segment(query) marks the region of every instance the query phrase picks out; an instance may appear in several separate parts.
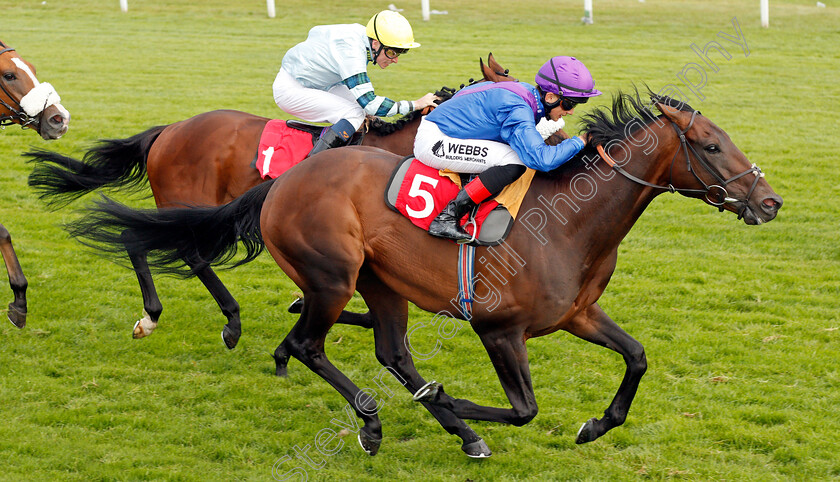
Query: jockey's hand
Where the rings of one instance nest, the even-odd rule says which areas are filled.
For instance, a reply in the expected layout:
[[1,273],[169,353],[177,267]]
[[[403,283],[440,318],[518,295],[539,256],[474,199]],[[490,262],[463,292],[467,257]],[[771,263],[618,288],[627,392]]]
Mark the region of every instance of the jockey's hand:
[[415,110],[419,110],[423,109],[427,107],[436,107],[437,105],[436,101],[440,101],[441,99],[433,93],[428,93],[416,101],[413,101],[413,105]]
[[584,145],[588,145],[590,140],[590,136],[588,132],[584,132],[578,136],[584,143]]

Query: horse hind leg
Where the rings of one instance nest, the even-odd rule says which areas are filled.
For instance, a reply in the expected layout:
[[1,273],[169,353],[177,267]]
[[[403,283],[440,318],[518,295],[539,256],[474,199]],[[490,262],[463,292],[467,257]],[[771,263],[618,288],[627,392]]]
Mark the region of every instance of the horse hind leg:
[[24,328],[26,323],[27,305],[25,293],[28,286],[28,283],[24,275],[18,259],[11,243],[11,236],[8,230],[0,223],[0,251],[4,260],[7,269],[10,285],[14,295],[14,301],[8,305],[8,310],[7,314],[9,321],[18,328]]
[[272,355],[275,362],[275,375],[279,377],[288,377],[287,369],[288,363],[290,359],[289,350],[287,346],[288,335],[277,347]]
[[[147,252],[134,250],[130,246],[131,234],[130,230],[125,230],[122,235],[124,244],[138,280],[144,304],[143,317],[134,324],[133,331],[133,338],[138,339],[151,335],[156,328],[162,311],[162,305],[158,296],[147,260]],[[241,335],[241,327],[239,305],[215,273],[209,266],[196,271],[196,275],[202,282],[211,294],[228,320],[222,332],[222,339],[228,349],[234,349]]]
[[[360,281],[357,286],[371,309],[371,316],[374,321],[374,331],[376,358],[385,367],[376,378],[378,386],[389,399],[393,394],[382,381],[382,377],[388,372],[411,393],[415,393],[427,383],[418,373],[406,344],[406,337],[408,313],[407,301],[379,282],[373,282],[371,278],[366,278],[364,282]],[[449,410],[423,401],[424,407],[431,413],[448,433],[458,436],[462,441],[461,449],[471,458],[486,458],[493,454],[487,445],[468,425]]]
[[615,351],[623,356],[626,366],[626,370],[618,391],[601,419],[591,418],[582,425],[576,437],[576,443],[581,444],[595,440],[611,429],[624,423],[642,377],[648,367],[643,346],[617,325],[597,304],[593,304],[573,319],[570,324],[562,329],[580,338]]
[[241,335],[241,325],[239,304],[234,298],[226,287],[211,268],[208,266],[196,271],[196,275],[206,287],[217,303],[224,315],[228,320],[222,331],[222,339],[226,347],[231,350],[235,348]]
[[147,252],[132,249],[129,242],[132,236],[130,230],[125,230],[121,236],[133,268],[137,277],[143,300],[143,318],[139,319],[134,325],[132,335],[136,339],[143,338],[150,335],[157,326],[159,318],[162,312],[162,306],[158,296],[147,260]]

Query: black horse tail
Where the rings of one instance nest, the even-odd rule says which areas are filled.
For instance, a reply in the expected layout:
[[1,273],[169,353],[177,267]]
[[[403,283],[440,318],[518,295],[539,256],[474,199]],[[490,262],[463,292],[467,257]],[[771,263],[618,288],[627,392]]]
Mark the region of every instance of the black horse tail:
[[28,184],[35,189],[41,199],[54,208],[62,207],[91,191],[104,187],[113,188],[121,187],[131,189],[140,189],[146,179],[146,162],[149,150],[159,135],[168,126],[157,126],[125,139],[102,140],[85,154],[83,161],[42,149],[36,149],[23,154],[35,167],[29,177]]
[[193,276],[201,269],[227,263],[236,255],[238,243],[242,243],[246,251],[244,258],[228,267],[232,268],[251,261],[259,255],[265,247],[260,228],[260,215],[264,201],[273,183],[269,181],[259,185],[227,204],[217,207],[194,207],[135,210],[104,197],[91,208],[86,216],[65,226],[68,232],[83,244],[98,250],[109,257],[124,260],[127,253],[148,253],[148,264],[155,271],[187,278]]

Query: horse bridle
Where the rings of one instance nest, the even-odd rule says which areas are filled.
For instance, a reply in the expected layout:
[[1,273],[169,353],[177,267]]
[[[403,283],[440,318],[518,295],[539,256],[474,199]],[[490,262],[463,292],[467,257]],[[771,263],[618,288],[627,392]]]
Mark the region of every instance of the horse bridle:
[[[38,120],[34,117],[30,116],[24,112],[20,101],[15,101],[13,97],[1,80],[0,83],[0,90],[2,90],[11,102],[17,104],[17,109],[2,99],[0,99],[0,104],[8,110],[10,114],[0,116],[0,128],[17,123],[19,123],[23,129]],[[0,51],[0,55],[9,52],[15,51],[15,48],[7,47]]]
[[[681,145],[672,158],[668,185],[662,186],[648,182],[629,173],[616,163],[605,151],[602,145],[595,146],[599,155],[615,170],[631,181],[653,188],[665,190],[673,193],[678,192],[684,194],[702,195],[708,203],[719,208],[719,212],[724,210],[723,204],[743,202],[742,206],[738,213],[738,220],[742,217],[748,206],[748,202],[757,185],[760,178],[765,177],[762,171],[754,162],[749,169],[726,179],[701,155],[688,142],[685,135],[691,128],[699,111],[694,110],[689,123],[685,130],[680,129],[675,122],[671,121],[672,126],[679,137]],[[698,189],[677,188],[672,184],[673,174],[673,166],[680,151],[684,153],[687,165],[687,169],[704,188]],[[730,183],[750,174],[754,174],[755,178],[745,198],[739,199],[730,197],[725,187]],[[714,179],[715,184],[706,184],[693,168],[691,153],[695,159]]]

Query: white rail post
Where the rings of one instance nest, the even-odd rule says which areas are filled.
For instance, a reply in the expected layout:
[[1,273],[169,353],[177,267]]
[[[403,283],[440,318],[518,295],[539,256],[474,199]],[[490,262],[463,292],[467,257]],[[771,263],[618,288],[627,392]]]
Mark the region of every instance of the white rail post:
[[584,24],[593,24],[594,22],[593,8],[593,4],[592,0],[584,0],[584,16],[582,20]]
[[765,28],[769,27],[769,0],[760,0],[760,4],[761,26]]
[[275,18],[276,13],[275,8],[275,1],[273,0],[266,0],[267,2],[267,13],[269,18]]
[[427,22],[430,18],[430,1],[428,0],[421,0],[422,19]]
[[127,12],[128,8],[128,0],[120,0],[120,7],[122,12]]

